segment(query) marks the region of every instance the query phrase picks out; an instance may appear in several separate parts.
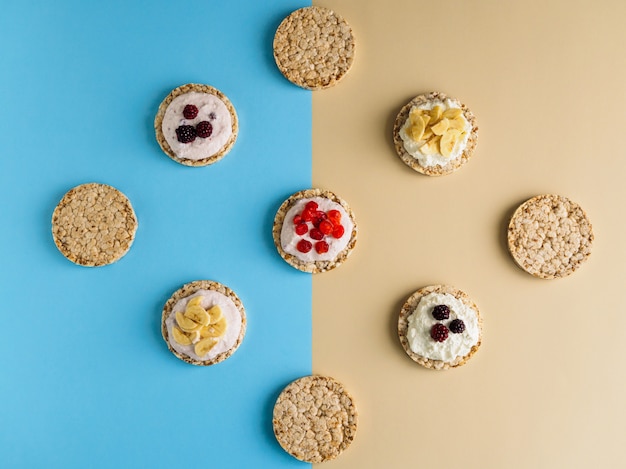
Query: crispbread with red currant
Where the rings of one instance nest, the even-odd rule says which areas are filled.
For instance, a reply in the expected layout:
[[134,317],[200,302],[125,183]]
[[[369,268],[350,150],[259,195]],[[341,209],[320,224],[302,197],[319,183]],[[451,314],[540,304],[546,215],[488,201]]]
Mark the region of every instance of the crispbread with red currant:
[[578,204],[563,196],[548,194],[533,197],[519,206],[510,220],[507,234],[509,250],[516,263],[525,271],[538,278],[551,279],[568,276],[580,267],[590,256],[594,238],[591,224],[585,212]]
[[482,339],[482,319],[477,306],[466,293],[454,287],[445,285],[434,285],[422,288],[413,293],[407,300],[400,311],[398,321],[398,335],[402,346],[409,357],[424,367],[439,370],[457,367],[466,363],[480,347]]
[[477,144],[478,130],[475,116],[465,104],[440,92],[431,92],[414,98],[402,108],[396,118],[393,130],[394,145],[398,155],[405,164],[417,172],[430,176],[438,176],[450,174],[466,164],[473,154]]
[[357,227],[353,212],[345,201],[330,191],[318,189],[308,189],[297,192],[284,201],[276,213],[273,226],[273,237],[275,246],[283,259],[292,266],[301,271],[312,273],[326,272],[342,264],[351,253],[356,243],[357,235]]
[[187,166],[206,166],[221,160],[233,147],[238,135],[238,120],[236,112],[230,100],[220,91],[208,85],[200,84],[187,84],[174,89],[161,103],[156,115],[154,124],[157,141],[164,152],[174,161]]

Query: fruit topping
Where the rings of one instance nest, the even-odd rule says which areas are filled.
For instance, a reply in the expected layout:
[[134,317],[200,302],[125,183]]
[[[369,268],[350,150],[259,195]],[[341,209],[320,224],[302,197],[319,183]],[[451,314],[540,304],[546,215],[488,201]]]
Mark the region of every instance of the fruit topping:
[[195,105],[191,104],[188,104],[184,107],[183,112],[183,116],[187,119],[194,119],[197,117],[198,113],[198,109]]
[[323,220],[319,225],[319,229],[324,235],[328,235],[332,234],[333,228],[334,228],[333,223],[327,220]]
[[455,319],[450,322],[449,327],[449,328],[451,332],[456,334],[461,333],[465,331],[465,326],[464,322],[460,319]]
[[318,210],[319,205],[314,201],[310,201],[306,203],[305,208],[313,212]]
[[337,210],[329,210],[327,213],[328,218],[334,225],[340,224],[341,220],[341,214],[342,213]]
[[296,215],[295,217],[294,215],[293,221],[294,225],[299,225],[303,220],[301,215]]
[[298,251],[302,252],[303,253],[308,253],[312,248],[312,243],[304,239],[303,239],[298,242],[297,246]]
[[446,340],[448,336],[448,328],[444,325],[440,323],[435,323],[432,327],[430,332],[431,338],[437,342],[442,342]]
[[300,235],[301,236],[305,234],[309,231],[308,225],[304,222],[303,222],[296,225],[295,230],[296,234]]
[[422,154],[427,155],[439,154],[447,158],[451,157],[456,151],[459,145],[463,140],[466,134],[466,127],[468,123],[463,114],[462,110],[458,108],[451,108],[443,110],[442,106],[436,105],[430,110],[414,108],[410,111],[407,127],[405,129],[406,135],[412,140],[420,145],[419,150]]
[[332,236],[337,239],[341,238],[344,234],[345,230],[343,226],[344,225],[338,225],[334,227],[332,232]]
[[450,314],[450,310],[448,306],[446,305],[436,305],[433,309],[432,313],[433,317],[437,320],[445,320],[449,318]]
[[328,252],[329,248],[329,246],[327,242],[322,240],[323,241],[318,241],[315,245],[316,252],[319,254],[322,254]]
[[324,234],[317,228],[312,228],[309,233],[309,236],[313,239],[317,241],[319,241],[323,239],[324,238]]
[[196,138],[196,130],[194,126],[188,125],[181,125],[176,129],[176,133],[178,141],[182,143],[189,143],[193,142]]
[[227,321],[223,315],[219,305],[215,305],[207,310],[201,306],[202,296],[196,296],[188,301],[184,312],[178,311],[175,315],[176,324],[172,328],[172,337],[178,344],[187,346],[194,345],[195,354],[201,357],[205,355],[218,343],[221,337],[225,334],[227,327]]
[[197,124],[196,129],[197,136],[203,138],[207,138],[211,136],[213,128],[211,123],[207,121],[201,121],[201,122]]

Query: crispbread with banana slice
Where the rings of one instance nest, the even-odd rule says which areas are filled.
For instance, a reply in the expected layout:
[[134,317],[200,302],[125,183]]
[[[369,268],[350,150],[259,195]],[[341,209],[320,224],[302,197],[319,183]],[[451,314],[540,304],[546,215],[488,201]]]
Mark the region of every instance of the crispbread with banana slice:
[[241,344],[246,330],[246,315],[244,307],[237,295],[229,288],[217,282],[206,280],[200,280],[186,284],[174,293],[166,303],[162,312],[161,329],[163,337],[169,349],[176,357],[190,364],[205,366],[216,364],[230,357]]

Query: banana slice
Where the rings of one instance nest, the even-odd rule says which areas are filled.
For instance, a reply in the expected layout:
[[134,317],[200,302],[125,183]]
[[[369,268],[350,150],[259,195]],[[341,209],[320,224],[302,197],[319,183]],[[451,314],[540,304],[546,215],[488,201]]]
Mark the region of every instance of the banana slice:
[[449,120],[446,118],[442,118],[438,123],[432,126],[431,127],[432,132],[436,135],[441,136],[448,130],[449,124]]
[[430,121],[431,125],[433,125],[437,123],[441,118],[442,117],[443,111],[442,107],[438,105],[435,105],[430,111]]
[[210,337],[203,339],[196,343],[194,347],[194,351],[198,356],[202,357],[208,353],[218,342],[218,339]]
[[209,324],[213,324],[217,322],[223,317],[221,309],[218,304],[213,306],[207,312],[210,318],[209,323]]
[[221,337],[225,334],[227,327],[227,322],[225,318],[221,317],[217,322],[206,327],[200,330],[200,334],[202,338],[210,337],[217,338]]
[[210,321],[210,317],[206,310],[200,306],[196,305],[194,306],[187,306],[184,316],[203,326],[208,325]]
[[425,155],[431,155],[439,153],[439,144],[442,137],[440,136],[432,136],[426,143],[420,147],[420,151]]
[[466,128],[467,122],[463,116],[461,115],[460,115],[450,120],[449,121],[449,129],[456,129],[462,131]]
[[[426,127],[422,136],[422,140],[426,140],[430,139],[434,135],[432,130],[430,126],[428,127]],[[428,117],[427,115],[428,119],[430,119],[429,115]]]
[[450,129],[441,137],[440,148],[442,156],[446,157],[450,157],[454,151],[458,143],[461,139],[461,132],[456,129]]
[[416,108],[414,108],[410,111],[409,118],[410,124],[413,125],[424,115],[424,110]]
[[462,110],[459,108],[449,108],[443,112],[442,117],[450,119],[454,119],[456,118],[462,114]]
[[421,115],[416,120],[414,124],[413,124],[407,128],[407,134],[413,141],[418,142],[422,139],[423,134],[426,127],[424,120]]
[[196,296],[189,300],[186,307],[188,308],[192,306],[201,306],[202,298],[202,296]]
[[191,319],[185,316],[180,311],[175,314],[176,321],[178,325],[182,331],[187,332],[192,332],[199,331],[203,327],[202,324],[197,323]]
[[181,345],[191,345],[192,343],[192,339],[177,327],[175,325],[172,329],[172,335],[174,340]]

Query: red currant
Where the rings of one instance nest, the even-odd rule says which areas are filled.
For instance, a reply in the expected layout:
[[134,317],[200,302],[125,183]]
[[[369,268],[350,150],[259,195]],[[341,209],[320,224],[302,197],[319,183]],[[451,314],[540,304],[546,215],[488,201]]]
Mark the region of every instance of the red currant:
[[317,228],[312,228],[309,234],[311,238],[318,241],[323,239],[324,238],[324,234]]
[[293,223],[296,225],[300,224],[302,222],[302,218],[301,215],[295,215],[293,219]]
[[305,234],[308,232],[308,228],[307,224],[303,222],[296,225],[295,230],[296,234],[300,235],[300,236]]
[[319,225],[319,230],[325,235],[330,235],[333,231],[333,225],[330,221],[326,220],[323,220]]
[[315,245],[316,252],[319,254],[322,254],[328,252],[329,248],[329,246],[327,242],[325,241],[318,241]]
[[311,211],[316,211],[318,208],[318,204],[314,201],[310,201],[306,203],[305,208]]
[[344,235],[345,231],[343,225],[338,225],[334,227],[332,231],[332,235],[333,237],[338,239],[342,237]]
[[312,243],[304,239],[303,239],[298,242],[297,246],[298,251],[302,252],[303,253],[308,253],[312,248]]
[[306,208],[302,213],[302,219],[307,222],[310,221],[314,220],[313,219],[314,212]]
[[342,213],[337,210],[329,210],[327,214],[329,219],[334,223],[332,224],[340,224],[341,218],[341,214]]

